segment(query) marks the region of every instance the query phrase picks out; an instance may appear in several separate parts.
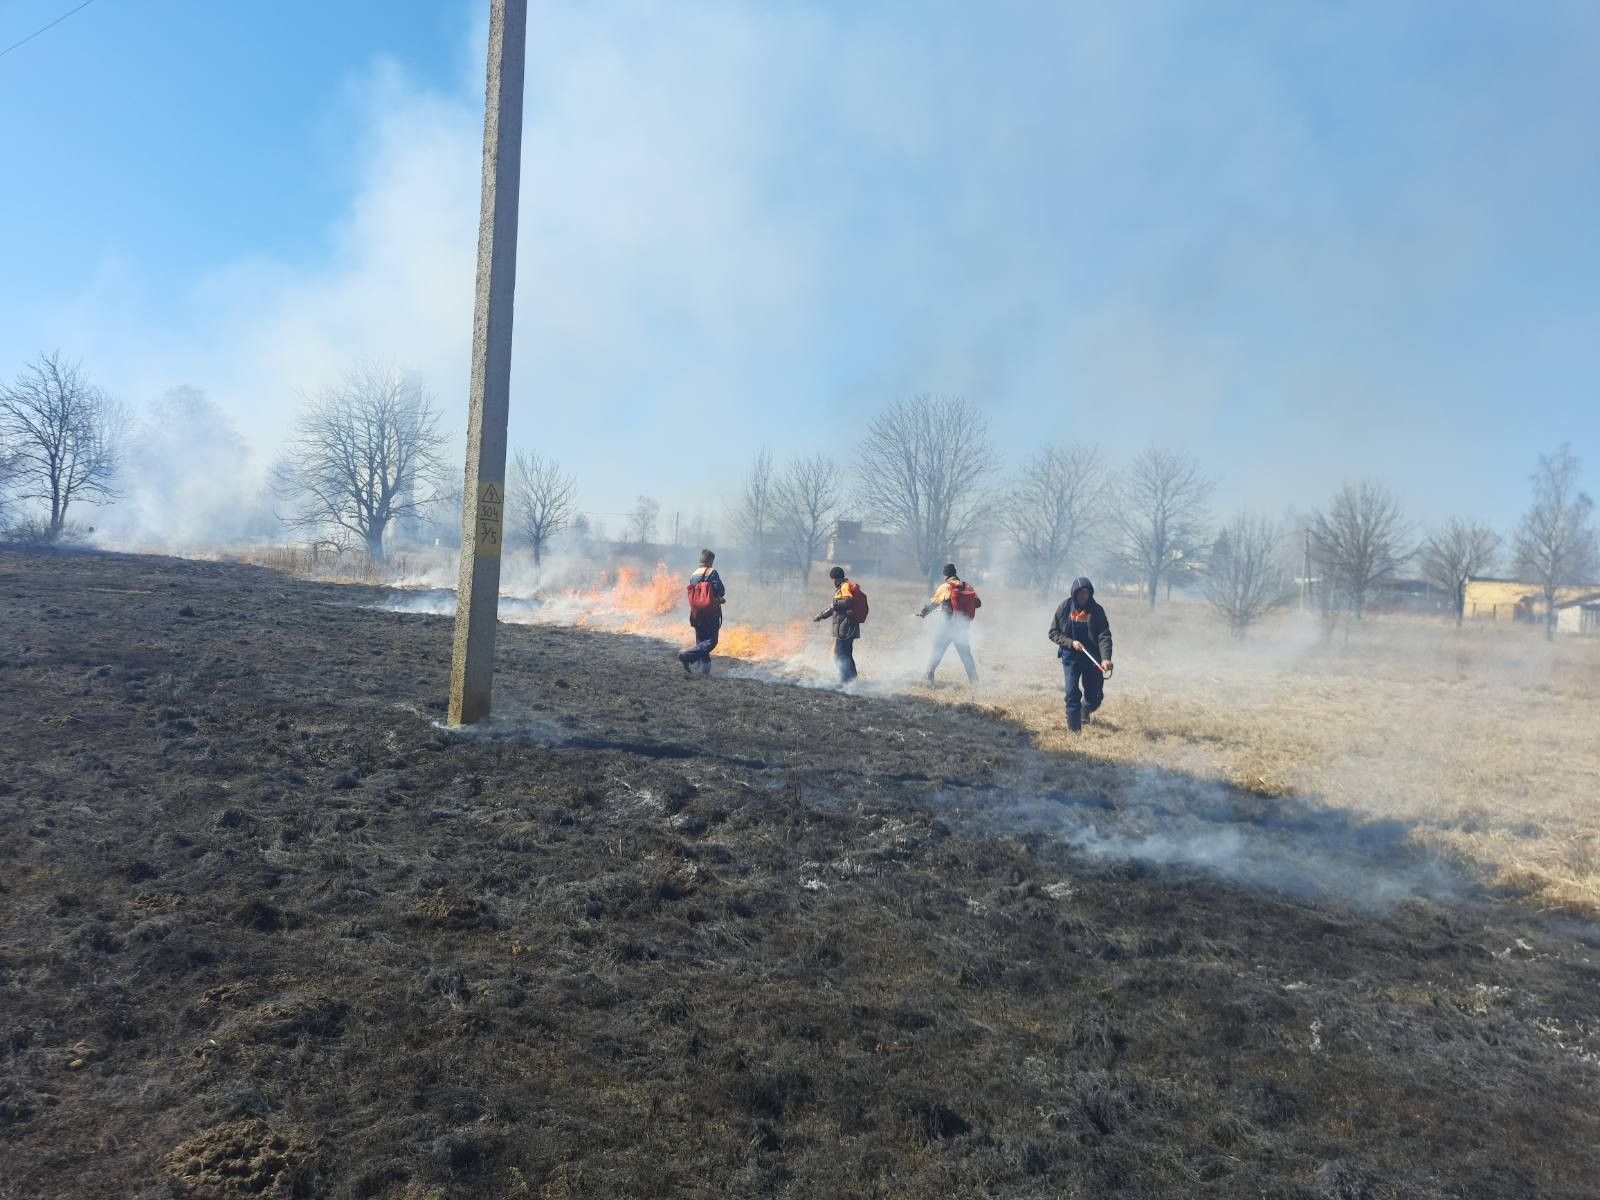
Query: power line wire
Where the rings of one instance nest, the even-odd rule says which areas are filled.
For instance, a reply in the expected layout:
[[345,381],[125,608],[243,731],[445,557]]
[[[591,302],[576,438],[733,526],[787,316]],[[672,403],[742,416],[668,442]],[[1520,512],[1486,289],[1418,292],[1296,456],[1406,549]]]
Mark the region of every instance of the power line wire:
[[84,0],[80,4],[26,37],[0,51],[0,58],[53,28],[73,15],[92,4],[95,0]]

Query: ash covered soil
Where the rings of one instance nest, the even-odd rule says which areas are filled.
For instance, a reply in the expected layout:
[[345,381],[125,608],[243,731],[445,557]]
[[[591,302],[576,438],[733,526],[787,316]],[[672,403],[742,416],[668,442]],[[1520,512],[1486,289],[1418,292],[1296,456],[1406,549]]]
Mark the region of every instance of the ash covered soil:
[[[0,554],[0,1196],[793,1197],[1592,1197],[1600,1193],[1600,954],[1592,928],[1541,916],[1410,850],[1403,833],[1324,809],[1131,771],[1119,776],[1034,748],[1023,731],[979,710],[909,698],[864,698],[743,678],[688,679],[660,643],[576,629],[501,627],[494,737],[440,730],[451,626],[447,619],[370,610],[378,591],[303,584],[257,569],[149,557]],[[1347,865],[1296,891],[1291,870],[1264,886],[1190,862],[1118,856],[1203,825],[1256,858]]]

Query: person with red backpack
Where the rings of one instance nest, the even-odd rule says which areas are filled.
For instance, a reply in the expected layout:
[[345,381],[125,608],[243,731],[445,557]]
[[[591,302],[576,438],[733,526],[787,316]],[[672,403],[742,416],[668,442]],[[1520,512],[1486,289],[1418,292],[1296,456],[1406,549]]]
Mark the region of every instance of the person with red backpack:
[[713,551],[704,548],[699,554],[699,566],[691,575],[687,588],[689,607],[689,620],[696,636],[696,645],[678,654],[678,658],[686,673],[693,674],[698,665],[700,675],[709,675],[711,655],[718,642],[726,587],[713,566],[715,558]]
[[960,579],[952,562],[943,566],[943,581],[931,598],[916,614],[925,619],[931,611],[939,610],[940,618],[925,679],[930,686],[934,683],[935,673],[947,650],[953,645],[964,667],[969,683],[977,683],[977,672],[970,646],[970,628],[977,609],[982,603],[975,589]]
[[866,595],[859,585],[848,579],[842,567],[834,566],[829,570],[829,577],[836,586],[835,594],[829,607],[813,619],[820,622],[831,618],[833,622],[834,656],[842,684],[847,684],[858,676],[853,654],[854,641],[860,637],[862,623],[868,618],[868,604]]

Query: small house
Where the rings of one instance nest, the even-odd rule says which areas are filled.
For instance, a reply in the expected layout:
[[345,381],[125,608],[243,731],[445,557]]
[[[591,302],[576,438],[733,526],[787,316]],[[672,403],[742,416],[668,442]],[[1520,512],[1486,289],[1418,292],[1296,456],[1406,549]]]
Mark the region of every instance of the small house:
[[1556,604],[1556,628],[1558,633],[1583,634],[1600,634],[1600,589],[1592,593]]

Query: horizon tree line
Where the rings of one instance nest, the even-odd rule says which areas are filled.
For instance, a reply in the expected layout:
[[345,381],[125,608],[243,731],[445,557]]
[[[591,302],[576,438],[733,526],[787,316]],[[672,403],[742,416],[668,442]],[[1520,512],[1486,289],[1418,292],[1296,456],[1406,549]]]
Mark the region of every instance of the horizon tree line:
[[[1558,592],[1600,574],[1592,499],[1580,489],[1581,462],[1568,443],[1540,458],[1530,478],[1532,501],[1507,541],[1483,522],[1454,516],[1419,537],[1390,489],[1374,479],[1348,482],[1299,523],[1241,510],[1219,525],[1209,509],[1216,483],[1190,454],[1151,444],[1117,468],[1094,446],[1071,442],[1041,447],[1007,473],[981,411],[962,396],[923,394],[890,402],[868,421],[850,469],[825,453],[778,460],[768,447],[758,450],[725,507],[734,543],[760,581],[790,574],[807,584],[841,517],[857,513],[897,538],[920,576],[932,582],[941,565],[986,539],[1003,541],[1015,581],[1048,597],[1090,561],[1138,587],[1149,606],[1190,580],[1237,636],[1310,587],[1324,613],[1361,619],[1375,594],[1410,564],[1448,599],[1457,623],[1464,621],[1466,584],[1505,562],[1541,589],[1548,634],[1553,636]],[[381,563],[394,528],[460,507],[459,485],[451,489],[439,408],[417,378],[385,364],[365,363],[301,402],[289,440],[269,473],[282,527],[346,538]],[[89,380],[81,365],[57,353],[43,354],[0,390],[0,527],[10,536],[50,542],[71,534],[70,513],[119,499],[119,474],[132,451],[142,462],[162,459],[159,422],[134,434],[128,411]],[[513,533],[540,564],[559,535],[601,540],[578,503],[579,482],[551,455],[517,448],[507,471],[507,505]],[[213,447],[243,449],[224,417],[195,389],[176,389],[164,399],[168,423],[210,426]],[[654,544],[661,516],[660,501],[641,494],[624,520],[624,544]],[[18,524],[13,510],[33,501],[41,517]],[[168,446],[165,463],[175,463],[178,446]]]

